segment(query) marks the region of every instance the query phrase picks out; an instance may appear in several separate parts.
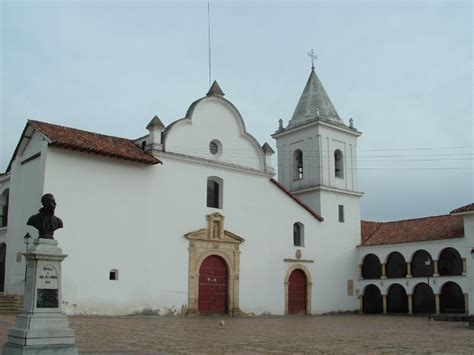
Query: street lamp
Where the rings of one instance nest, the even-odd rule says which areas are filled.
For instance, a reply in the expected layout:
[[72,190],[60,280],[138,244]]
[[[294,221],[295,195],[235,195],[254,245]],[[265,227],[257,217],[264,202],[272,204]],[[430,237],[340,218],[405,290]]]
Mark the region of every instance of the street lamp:
[[[469,320],[469,325],[473,327],[474,327],[474,314],[472,313],[471,314],[468,318]],[[474,261],[474,248],[471,248],[471,253],[470,251],[471,257]],[[474,312],[472,310],[471,310],[471,312]],[[468,308],[468,305],[467,306]]]
[[[26,253],[28,253],[29,245],[31,241],[32,238],[30,234],[28,232],[24,237],[24,241],[26,245]],[[25,260],[25,275],[24,280],[26,285],[26,277],[27,267],[26,258]]]
[[[431,264],[431,259],[429,258],[425,260],[425,265],[426,265],[428,270],[427,271],[427,281],[429,287],[430,285],[429,280],[430,272],[430,268],[429,268]],[[428,319],[430,322],[431,318],[431,309],[428,314]]]

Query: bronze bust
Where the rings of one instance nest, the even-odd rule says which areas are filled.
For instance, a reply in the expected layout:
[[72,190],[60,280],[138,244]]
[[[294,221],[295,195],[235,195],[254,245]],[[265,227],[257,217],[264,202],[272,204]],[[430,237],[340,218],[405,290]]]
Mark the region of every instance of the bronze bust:
[[56,202],[53,195],[49,193],[46,194],[41,197],[41,202],[43,206],[38,213],[32,216],[28,220],[27,225],[33,226],[35,228],[40,232],[38,238],[53,239],[54,231],[58,229],[63,228],[63,224],[62,220],[54,215],[54,213],[56,206]]

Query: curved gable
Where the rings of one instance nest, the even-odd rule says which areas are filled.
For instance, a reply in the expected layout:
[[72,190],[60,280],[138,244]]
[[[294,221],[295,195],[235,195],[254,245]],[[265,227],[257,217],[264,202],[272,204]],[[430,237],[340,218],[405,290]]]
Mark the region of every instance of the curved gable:
[[[220,96],[212,95],[195,101],[188,109],[186,117],[171,124],[165,132],[164,145],[167,152],[182,154],[216,161],[220,161],[263,171],[265,167],[265,155],[257,140],[247,132],[242,116],[232,103]],[[209,145],[214,139],[221,143],[220,151],[214,155],[209,151]]]

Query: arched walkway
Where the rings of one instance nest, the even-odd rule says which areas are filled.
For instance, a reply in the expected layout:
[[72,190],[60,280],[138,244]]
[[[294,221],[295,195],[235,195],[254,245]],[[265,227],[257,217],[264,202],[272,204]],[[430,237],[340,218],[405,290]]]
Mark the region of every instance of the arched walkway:
[[408,297],[406,292],[404,288],[399,284],[393,284],[389,289],[387,296],[387,313],[408,313]]
[[462,275],[463,271],[463,261],[459,253],[456,249],[450,247],[442,250],[439,257],[438,263],[438,267],[439,275],[443,276],[450,275]]
[[413,313],[436,313],[435,297],[432,288],[428,284],[424,283],[420,283],[415,287],[413,295]]
[[5,268],[6,254],[6,250],[7,248],[5,243],[1,243],[0,246],[0,292],[4,292],[5,276]]
[[453,282],[447,282],[442,286],[440,296],[440,313],[466,313],[466,308],[464,295],[460,286]]
[[368,285],[365,289],[362,298],[362,309],[363,313],[368,314],[379,314],[383,312],[383,301],[381,293],[377,286],[373,285]]
[[382,271],[381,264],[379,258],[374,254],[369,254],[364,257],[364,258],[362,266],[362,277],[365,279],[378,279],[381,277]]
[[[414,255],[411,262],[412,276],[415,277],[422,277],[433,276],[434,269],[434,265],[433,260],[428,252],[424,250],[418,250]],[[429,261],[429,265],[426,265],[426,261]]]
[[202,263],[199,270],[199,284],[198,309],[200,314],[224,314],[228,313],[228,304],[227,300],[228,290],[228,269],[225,261],[220,257],[216,255],[210,255]]
[[386,270],[387,278],[405,278],[407,274],[407,266],[406,261],[402,254],[398,252],[392,252],[387,259]]
[[306,276],[303,270],[299,269],[294,269],[291,273],[289,277],[288,284],[288,314],[306,314],[307,304],[306,291],[307,285],[307,281]]

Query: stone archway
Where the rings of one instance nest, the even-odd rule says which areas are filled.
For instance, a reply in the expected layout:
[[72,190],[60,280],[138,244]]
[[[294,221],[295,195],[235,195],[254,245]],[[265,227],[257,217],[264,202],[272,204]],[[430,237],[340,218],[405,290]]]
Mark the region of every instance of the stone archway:
[[236,315],[240,314],[239,301],[240,248],[240,244],[244,242],[244,239],[228,231],[224,230],[224,216],[216,212],[207,216],[208,227],[192,232],[186,234],[185,237],[189,242],[188,299],[188,314],[199,314],[199,288],[200,270],[203,263],[209,256],[216,256],[222,258],[226,265],[228,274],[227,291],[227,311],[229,315]]
[[311,314],[311,302],[312,286],[311,275],[308,269],[301,263],[297,263],[290,266],[286,274],[284,283],[285,291],[285,307],[284,314],[286,315],[290,314],[289,309],[289,301],[290,295],[289,296],[290,289],[289,291],[290,285],[290,277],[293,275],[294,271],[298,271],[304,273],[306,285],[306,292],[305,296],[306,308],[306,314]]

